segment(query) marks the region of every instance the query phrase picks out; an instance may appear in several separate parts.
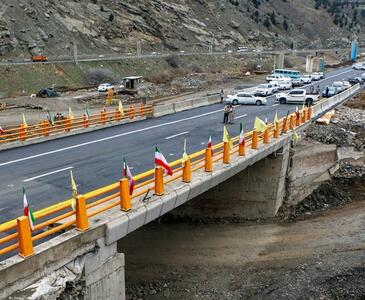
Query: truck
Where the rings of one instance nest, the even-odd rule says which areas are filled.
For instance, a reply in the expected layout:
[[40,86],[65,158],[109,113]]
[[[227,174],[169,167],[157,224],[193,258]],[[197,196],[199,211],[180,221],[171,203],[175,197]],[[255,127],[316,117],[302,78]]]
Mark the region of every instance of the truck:
[[276,95],[276,102],[277,100],[280,104],[293,103],[303,103],[303,102],[308,106],[313,105],[314,102],[318,101],[319,97],[319,95],[311,94],[307,94],[307,91],[304,89],[294,89],[287,93],[280,93]]
[[33,55],[31,58],[32,62],[44,62],[48,61],[48,57],[44,55]]

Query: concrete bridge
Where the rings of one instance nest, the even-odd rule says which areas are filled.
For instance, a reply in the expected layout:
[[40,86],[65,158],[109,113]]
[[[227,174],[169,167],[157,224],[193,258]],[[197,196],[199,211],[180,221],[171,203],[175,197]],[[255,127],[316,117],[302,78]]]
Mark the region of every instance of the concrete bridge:
[[[234,217],[248,219],[275,216],[283,201],[286,187],[286,176],[290,163],[289,151],[292,144],[294,129],[299,132],[324,112],[337,105],[361,88],[357,85],[332,98],[326,99],[309,109],[304,109],[298,119],[294,113],[268,126],[262,134],[257,131],[247,133],[245,146],[238,145],[238,139],[233,137],[233,147],[227,141],[214,147],[214,156],[210,156],[210,151],[205,149],[191,155],[188,163],[181,167],[181,160],[172,163],[176,174],[171,177],[163,177],[160,168],[136,176],[136,191],[131,200],[125,193],[125,181],[79,196],[76,211],[69,211],[70,203],[62,203],[38,214],[39,218],[46,218],[43,223],[36,225],[35,233],[31,234],[27,219],[23,216],[15,222],[10,222],[1,231],[10,231],[0,242],[15,242],[0,249],[2,254],[17,250],[22,256],[14,255],[3,262],[0,268],[0,299],[15,295],[20,298],[45,295],[47,299],[52,299],[65,290],[66,281],[76,281],[85,292],[85,299],[125,299],[124,270],[124,255],[118,245],[119,241],[128,234],[169,212],[181,216],[199,216],[207,214],[219,217]],[[144,198],[147,190],[154,190],[155,194],[150,200]],[[61,231],[65,232],[55,237],[51,234]],[[46,242],[37,245],[40,240],[45,238]]]

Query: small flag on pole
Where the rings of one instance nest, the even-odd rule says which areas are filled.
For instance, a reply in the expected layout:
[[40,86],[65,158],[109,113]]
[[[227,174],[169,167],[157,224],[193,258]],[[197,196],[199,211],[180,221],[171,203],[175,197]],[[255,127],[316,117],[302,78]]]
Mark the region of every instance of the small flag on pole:
[[209,140],[208,138],[207,148],[212,148],[212,141],[211,134],[209,134]]
[[182,165],[184,166],[187,161],[188,161],[189,157],[186,152],[186,139],[184,139],[184,145],[182,159]]
[[22,115],[23,121],[23,125],[26,127],[28,127],[28,125],[26,121],[26,119],[24,113]]
[[129,187],[129,194],[132,195],[134,190],[134,187],[135,183],[132,174],[128,165],[127,164],[125,159],[123,157],[123,176],[128,179]]
[[262,120],[260,118],[256,117],[255,119],[254,128],[255,129],[260,132],[264,132],[265,131],[267,127],[266,123]]
[[50,125],[54,125],[54,122],[49,110],[47,110],[47,118]]
[[300,141],[301,137],[294,129],[293,131],[293,139],[294,143],[298,143],[296,142]]
[[76,205],[78,193],[77,188],[77,186],[74,180],[73,173],[71,169],[70,171],[71,185],[72,193],[72,197],[73,197],[71,201],[71,206],[73,210],[76,210]]
[[118,110],[121,114],[121,116],[124,116],[124,111],[122,103],[122,101],[119,101]]
[[274,118],[274,124],[275,126],[276,122],[278,122],[278,114],[276,110]]
[[300,115],[299,114],[299,110],[297,105],[296,107],[296,112],[295,110],[296,118],[297,119],[299,119]]
[[70,106],[69,107],[69,117],[71,120],[74,119],[74,115]]
[[223,131],[223,142],[227,142],[229,143],[229,147],[232,148],[233,146],[233,144],[231,140],[230,136],[226,127],[227,126],[224,126]]
[[265,123],[267,126],[268,123],[268,119],[266,114],[265,116]]
[[155,164],[164,168],[167,173],[167,174],[171,176],[173,174],[172,170],[170,166],[163,155],[160,151],[158,147],[156,145],[155,152]]
[[240,145],[245,146],[245,137],[242,123],[240,123],[240,128],[239,143]]
[[87,107],[85,109],[85,113],[84,114],[86,118],[86,120],[89,120],[90,116],[90,114]]
[[32,231],[33,229],[34,231],[34,224],[36,220],[31,209],[27,200],[25,189],[23,186],[23,210],[24,216],[28,217],[29,223]]

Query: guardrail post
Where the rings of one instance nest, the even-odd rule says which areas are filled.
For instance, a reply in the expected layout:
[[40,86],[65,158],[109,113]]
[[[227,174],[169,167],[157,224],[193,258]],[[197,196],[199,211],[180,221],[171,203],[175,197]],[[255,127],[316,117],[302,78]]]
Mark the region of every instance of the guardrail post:
[[297,117],[296,115],[296,125],[297,127],[301,125],[301,120],[300,115],[299,113]]
[[293,130],[295,127],[295,116],[294,115],[290,115],[290,124],[289,122],[290,127],[289,125],[290,130]]
[[84,113],[83,118],[83,127],[86,128],[88,127],[88,118]]
[[164,184],[163,177],[164,169],[161,167],[159,166],[155,168],[155,195],[161,196],[164,195]]
[[211,172],[213,171],[212,158],[212,149],[210,148],[206,148],[205,155],[205,172]]
[[257,130],[254,130],[252,136],[252,149],[257,149],[258,147],[258,135]]
[[49,121],[45,120],[43,120],[42,123],[43,134],[44,136],[48,136],[49,134]]
[[33,255],[34,253],[33,243],[31,235],[31,230],[28,218],[27,216],[22,216],[18,218],[17,219],[18,243],[19,245],[19,255],[23,257],[27,257]]
[[191,182],[191,163],[190,156],[187,161],[185,161],[183,168],[183,172],[182,176],[183,180],[184,183],[188,183]]
[[245,156],[246,152],[245,145],[241,143],[239,143],[239,149],[238,153],[239,151],[239,156]]
[[100,122],[101,124],[105,124],[106,122],[106,111],[104,110],[103,109],[100,113]]
[[27,129],[25,125],[24,124],[20,124],[19,129],[19,140],[23,141],[26,140],[27,133]]
[[121,113],[118,108],[117,110],[116,108],[115,117],[115,121],[120,121],[121,119]]
[[263,143],[268,144],[270,140],[270,136],[269,135],[270,133],[269,128],[266,128],[265,132],[264,133]]
[[131,205],[131,197],[129,192],[129,188],[128,179],[126,178],[124,178],[120,180],[120,207],[122,211],[127,211],[131,210],[132,206]]
[[223,147],[223,163],[225,164],[229,164],[230,162],[230,147],[229,142],[224,142]]
[[130,105],[129,111],[129,115],[130,119],[133,119],[135,116],[135,110],[133,104],[131,107]]
[[88,218],[87,214],[86,203],[85,197],[83,195],[79,195],[77,196],[76,207],[76,224],[77,230],[82,231],[86,231],[88,228],[89,230]]
[[303,109],[301,115],[301,122],[304,123],[306,122],[306,115],[305,111],[306,113],[305,109]]
[[279,138],[279,126],[278,122],[275,122],[274,127],[274,137],[275,139]]
[[145,107],[143,103],[141,103],[140,110],[140,116],[143,117],[145,116]]
[[68,132],[71,130],[71,120],[70,118],[66,118],[65,117],[64,122],[65,131]]

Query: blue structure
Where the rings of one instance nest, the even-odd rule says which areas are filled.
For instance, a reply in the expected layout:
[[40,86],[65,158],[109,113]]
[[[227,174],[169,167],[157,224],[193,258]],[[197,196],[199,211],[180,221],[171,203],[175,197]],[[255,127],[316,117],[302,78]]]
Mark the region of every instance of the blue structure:
[[353,41],[351,45],[351,61],[355,61],[357,59],[358,49],[358,43],[357,41]]

